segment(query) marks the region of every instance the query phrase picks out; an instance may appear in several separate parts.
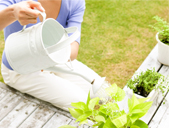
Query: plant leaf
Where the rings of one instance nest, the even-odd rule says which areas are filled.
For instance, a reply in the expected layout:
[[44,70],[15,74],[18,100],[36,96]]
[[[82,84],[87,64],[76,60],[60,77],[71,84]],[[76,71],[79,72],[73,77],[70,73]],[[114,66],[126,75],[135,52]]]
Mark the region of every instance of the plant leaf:
[[[139,127],[140,128],[148,128],[148,126],[145,122],[141,120],[137,120],[133,125],[135,125]],[[131,128],[132,128],[132,127],[131,126]]]
[[103,128],[104,124],[105,123],[100,123],[102,124],[98,125],[98,128]]
[[120,110],[120,109],[117,103],[115,103],[109,102],[107,105],[109,109],[113,110],[111,111],[115,110],[113,111],[119,110]]
[[88,111],[86,112],[77,118],[76,122],[80,121],[80,122],[85,120],[90,116],[92,115],[92,111]]
[[85,111],[87,108],[86,104],[83,102],[79,102],[75,103],[71,103],[71,107],[72,106],[79,109],[83,111]]
[[106,93],[110,96],[113,97],[117,92],[117,85],[116,84],[112,84],[111,86],[105,89]]
[[104,128],[118,128],[111,122],[110,118],[108,118],[105,123],[103,127]]
[[113,99],[116,101],[120,101],[124,99],[125,95],[125,94],[124,90],[119,87],[115,84],[112,84],[111,86],[105,89],[106,93]]
[[101,127],[99,128],[103,128],[104,123],[103,122],[99,122],[91,126],[94,127],[98,126],[98,128]]
[[120,110],[118,105],[119,104],[110,102],[104,105],[101,105],[101,106],[99,110],[103,113],[107,115],[111,115],[111,113],[115,111],[119,111]]
[[132,107],[132,100],[130,99],[128,99],[128,103],[129,113],[131,111]]
[[115,119],[111,120],[114,125],[119,128],[120,127],[124,126],[127,122],[127,114],[125,114]]
[[150,108],[152,104],[152,102],[143,102],[145,103],[141,103],[135,106],[133,109],[131,113],[133,112],[136,113],[136,110],[140,110],[143,112],[139,112],[137,113],[139,118],[143,116],[147,113]]
[[94,120],[97,122],[104,122],[105,124],[105,118],[103,116],[99,115],[97,116],[95,116]]
[[122,89],[118,87],[117,89],[116,96],[114,98],[115,101],[122,101],[124,99],[125,95],[125,91]]
[[142,98],[138,99],[139,103],[142,103],[151,98],[149,97],[147,98]]
[[82,121],[79,123],[79,125],[84,124],[88,124],[88,120],[87,119]]
[[140,109],[134,109],[132,112],[132,114],[142,113],[143,111]]
[[135,125],[133,125],[129,128],[142,128]]
[[138,120],[140,116],[137,114],[133,114],[130,116],[130,120],[132,124],[133,123],[137,120]]
[[89,102],[88,108],[91,110],[94,110],[95,105],[99,103],[100,98],[96,97],[96,98],[91,99]]
[[89,91],[87,100],[86,105],[87,107],[89,104],[90,99],[91,101],[90,95],[90,91]]
[[73,117],[77,119],[77,118],[83,114],[83,111],[79,109],[73,108],[68,108],[70,113]]
[[132,98],[130,99],[132,100],[128,99],[128,103],[129,111],[130,113],[134,107],[139,104],[139,102],[135,95],[133,94]]
[[102,105],[99,110],[101,111],[99,112],[105,113],[103,114],[109,115],[110,111],[107,109],[106,105]]

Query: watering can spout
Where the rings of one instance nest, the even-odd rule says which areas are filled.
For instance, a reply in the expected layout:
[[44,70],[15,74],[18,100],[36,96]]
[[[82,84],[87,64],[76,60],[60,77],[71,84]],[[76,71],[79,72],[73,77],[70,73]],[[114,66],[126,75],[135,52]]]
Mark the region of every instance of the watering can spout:
[[93,78],[89,76],[89,75],[78,71],[72,68],[73,69],[62,68],[56,65],[55,66],[45,69],[46,70],[56,72],[66,73],[70,74],[77,75],[83,78],[87,81],[92,84],[92,88],[93,94],[95,94],[102,89],[103,85],[104,85],[105,77]]
[[104,83],[105,79],[105,77],[103,77],[99,79],[93,79],[95,80],[91,83],[92,85],[92,89],[94,94],[96,94],[102,87]]

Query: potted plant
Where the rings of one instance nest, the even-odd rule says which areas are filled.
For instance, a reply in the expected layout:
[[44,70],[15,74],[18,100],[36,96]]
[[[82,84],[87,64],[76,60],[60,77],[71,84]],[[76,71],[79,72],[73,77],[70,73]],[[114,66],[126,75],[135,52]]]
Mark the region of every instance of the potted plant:
[[161,18],[162,17],[156,16],[152,17],[156,20],[156,23],[154,25],[150,25],[156,32],[157,30],[156,39],[158,43],[158,54],[157,58],[159,62],[165,65],[169,65],[169,56],[168,58],[169,54],[169,23]]
[[[105,89],[105,91],[110,98],[108,100],[97,97],[92,99],[90,99],[90,91],[88,95],[87,101],[86,103],[82,102],[72,103],[71,105],[75,108],[69,108],[69,110],[71,114],[76,120],[76,122],[79,122],[79,125],[84,124],[88,124],[88,120],[91,120],[94,124],[90,127],[105,128],[148,128],[148,125],[140,119],[141,117],[145,115],[151,106],[153,102],[146,102],[147,98],[137,99],[133,93],[132,99],[128,99],[128,112],[122,109],[120,109],[120,105],[119,107],[118,102],[123,100],[125,96],[125,92],[115,84],[114,84],[109,87]],[[66,125],[62,126],[58,128],[75,128],[77,127]],[[100,100],[105,101],[101,103],[100,105]]]
[[130,92],[131,89],[133,94],[133,92],[135,93],[137,98],[144,97],[144,98],[149,97],[149,100],[153,101],[156,96],[157,96],[159,91],[161,91],[163,95],[164,93],[168,87],[167,83],[168,83],[167,79],[168,78],[163,75],[155,71],[155,68],[151,69],[147,69],[146,71],[136,72],[131,79],[127,82],[127,86],[130,90],[128,90],[131,94],[131,90]]

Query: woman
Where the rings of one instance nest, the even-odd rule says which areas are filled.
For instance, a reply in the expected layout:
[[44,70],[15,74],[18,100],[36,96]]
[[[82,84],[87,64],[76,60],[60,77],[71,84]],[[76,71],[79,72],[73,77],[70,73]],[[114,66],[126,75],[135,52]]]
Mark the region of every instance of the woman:
[[[6,58],[5,52],[3,52],[1,69],[1,73],[6,84],[24,93],[26,93],[45,101],[49,102],[56,106],[66,110],[71,106],[71,102],[77,102],[79,101],[86,102],[89,89],[91,93],[92,93],[91,84],[86,81],[82,78],[78,76],[68,74],[58,73],[47,71],[40,71],[36,72],[26,75],[22,75],[13,70],[9,64]],[[43,20],[38,12],[32,9],[36,8],[41,11],[45,11],[47,18],[53,18],[57,20],[62,26],[66,28],[66,27],[77,26],[80,32],[81,30],[81,22],[83,21],[83,17],[85,8],[85,0],[41,0],[35,1],[13,0],[0,0],[0,30],[4,29],[5,41],[9,35],[15,32],[22,30],[24,24],[29,27]],[[80,62],[76,60],[78,53],[79,46],[80,42],[80,36],[78,39],[71,43],[71,53],[70,58],[75,68],[92,76],[100,78],[95,72]],[[62,66],[64,68],[68,68],[63,65]],[[91,94],[91,97],[95,95]]]

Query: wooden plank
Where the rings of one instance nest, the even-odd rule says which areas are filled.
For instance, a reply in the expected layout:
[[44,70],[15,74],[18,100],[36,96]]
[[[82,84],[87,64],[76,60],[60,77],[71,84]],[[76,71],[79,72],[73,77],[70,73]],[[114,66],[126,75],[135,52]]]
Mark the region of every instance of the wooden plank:
[[46,122],[53,116],[55,112],[50,109],[46,106],[41,106],[43,105],[39,106],[26,120],[18,127],[21,128],[41,128],[45,123]]
[[4,83],[0,82],[0,87],[4,89],[5,89],[5,85],[6,86]]
[[148,124],[156,111],[158,108],[158,107],[162,101],[163,97],[163,96],[160,92],[156,100],[154,100],[152,105],[149,110],[147,114],[140,119],[142,120],[146,123]]
[[8,92],[6,96],[0,101],[0,108],[1,106],[0,113],[0,120],[2,120],[11,110],[12,112],[12,108],[13,110],[16,106],[17,105],[22,101],[22,97],[19,96],[11,92]]
[[[157,96],[157,100],[154,101],[151,107],[146,115],[142,118],[141,119],[147,123],[149,123],[149,121],[153,118],[154,112],[155,114],[157,110],[163,99],[163,97],[162,93],[159,93],[158,98]],[[160,73],[164,75],[165,76],[169,75],[169,67],[167,66],[165,66],[163,65],[159,72]],[[165,92],[164,95],[166,94]]]
[[[153,112],[157,114],[154,115],[156,116],[151,118],[153,118],[150,123],[150,125],[158,124],[159,122],[160,121],[165,117],[163,116],[162,116],[165,112],[166,108],[168,108],[169,106],[169,95],[168,93],[166,98],[164,98],[164,103],[166,99],[166,104],[161,104],[160,108],[158,110],[158,108],[160,104],[162,101],[162,99],[160,103],[159,101],[158,107],[157,105],[156,111]],[[164,75],[164,76],[168,76],[169,74],[169,67],[164,65],[163,65],[159,72],[160,73]],[[164,97],[162,96],[158,96],[162,98]],[[157,117],[158,119],[159,121],[157,121]],[[154,123],[154,119],[156,122]]]
[[0,88],[4,89],[5,90],[9,91],[18,95],[25,99],[27,99],[35,103],[40,104],[41,102],[45,102],[43,101],[42,101],[32,96],[21,92],[5,84],[1,82],[0,83]]
[[160,73],[165,76],[167,77],[169,74],[169,66],[167,66],[163,65],[159,72]]
[[[47,106],[47,107],[49,110],[50,111],[54,112],[52,113],[56,112],[62,116],[64,117],[64,116],[71,120],[73,119],[70,113],[61,109],[56,107],[49,103],[35,98],[27,94],[24,94],[8,86],[3,83],[0,83],[0,88],[2,88],[2,89],[11,93],[13,93],[11,92],[15,93],[20,96],[24,99],[26,99],[30,101],[31,102],[33,103],[31,104],[41,104]],[[10,121],[9,118],[10,116],[13,116],[11,115],[18,117],[19,119],[19,114],[18,116],[16,113],[11,112],[9,115],[10,115],[9,117],[8,116],[3,120],[4,121],[0,123],[3,123],[8,119],[8,126]],[[13,127],[19,124],[19,122],[22,122],[22,119],[20,119],[20,121],[15,122],[17,120],[15,120],[14,119],[13,124],[9,124],[12,125]],[[42,124],[41,125],[46,123],[47,120],[38,124]],[[21,124],[20,128],[22,126],[24,127],[26,124],[27,123]],[[24,111],[20,116],[23,116],[22,114],[24,113]],[[31,114],[31,118],[35,118],[32,116]],[[32,120],[34,119],[30,119],[28,120]],[[36,121],[39,122],[41,121]],[[16,123],[15,125],[14,122]]]
[[24,93],[22,93],[17,90],[16,90],[9,86],[4,84],[5,83],[0,82],[0,88],[1,88],[8,91],[12,92],[20,96],[24,99],[30,100],[31,101],[37,104],[45,104],[49,108],[54,111],[64,115],[68,117],[72,118],[71,114],[67,111],[61,109],[55,106],[50,103],[43,101],[32,96]]
[[6,96],[7,91],[4,89],[0,87],[0,101],[3,97],[4,99],[5,94]]
[[76,120],[72,120],[69,124],[69,125],[74,126],[76,126],[78,128],[91,128],[87,125],[83,124],[79,126],[79,123],[77,122],[74,121]]
[[44,103],[52,110],[55,111],[55,112],[70,118],[73,119],[73,118],[70,113],[69,111],[66,111],[53,105],[49,103],[45,103],[47,102]]
[[37,108],[37,104],[31,102],[27,100],[24,100],[18,104],[0,123],[0,128],[2,127],[7,128],[17,128],[31,113]]
[[168,126],[169,116],[169,93],[168,93],[164,101],[165,103],[164,105],[163,102],[153,118],[149,124],[149,127],[152,128],[166,128],[164,127]]
[[65,116],[58,113],[54,113],[56,114],[42,127],[45,128],[57,128],[63,125],[67,125],[72,119],[69,118]]
[[16,92],[15,89],[14,89],[7,85],[1,82],[0,83],[0,88],[1,88],[8,91],[15,93]]
[[163,117],[159,125],[158,124],[158,128],[168,128],[169,126],[169,121],[168,123],[169,119],[169,108],[168,108],[163,116]]
[[[165,106],[167,106],[167,110],[166,110],[164,115],[163,116],[163,117],[158,126],[158,128],[164,128],[169,127],[168,123],[169,125],[168,120],[169,122],[169,104],[167,105]],[[163,109],[162,107],[161,109]],[[168,96],[168,98],[169,98],[169,97]]]

